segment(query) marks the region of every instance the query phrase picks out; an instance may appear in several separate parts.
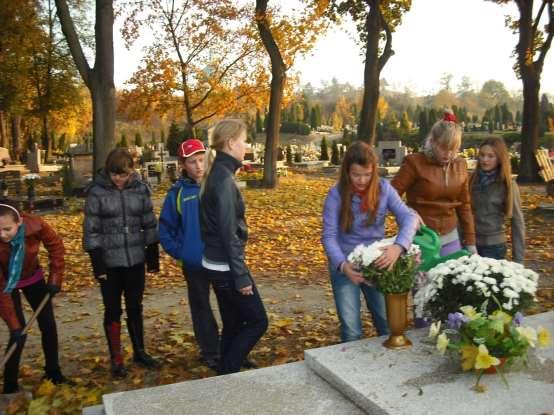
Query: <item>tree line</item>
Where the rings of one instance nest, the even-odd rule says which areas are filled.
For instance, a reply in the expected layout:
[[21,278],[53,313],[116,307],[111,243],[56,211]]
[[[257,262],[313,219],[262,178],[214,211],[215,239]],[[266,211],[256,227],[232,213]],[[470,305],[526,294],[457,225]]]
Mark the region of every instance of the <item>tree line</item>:
[[[270,187],[276,184],[276,157],[282,120],[281,112],[292,96],[294,82],[287,75],[297,56],[307,53],[325,30],[347,16],[356,24],[360,49],[364,57],[364,86],[355,108],[348,108],[354,119],[345,121],[344,105],[337,100],[332,122],[336,126],[355,125],[357,139],[375,142],[382,104],[381,71],[396,52],[393,48],[393,35],[411,6],[411,0],[298,0],[300,7],[290,11],[277,1],[261,0],[237,3],[230,0],[191,0],[187,1],[135,0],[118,3],[117,14],[125,20],[122,36],[130,45],[141,35],[151,39],[141,65],[118,98],[114,85],[113,26],[115,17],[114,0],[95,0],[94,5],[94,21],[83,25],[82,2],[71,2],[71,8],[66,0],[24,0],[15,7],[13,2],[3,0],[2,17],[8,24],[2,27],[8,38],[2,40],[2,63],[12,74],[21,61],[15,56],[25,49],[37,46],[20,35],[26,32],[19,19],[27,13],[50,16],[51,30],[42,30],[59,48],[63,42],[53,41],[61,31],[67,41],[62,57],[73,57],[74,67],[53,71],[52,48],[45,48],[43,61],[46,75],[33,85],[37,91],[37,102],[31,106],[40,123],[40,114],[50,114],[58,108],[49,101],[52,82],[63,72],[76,82],[76,72],[90,93],[92,112],[92,135],[96,167],[102,163],[107,153],[115,144],[115,122],[118,100],[122,112],[138,121],[146,122],[153,117],[181,120],[185,132],[193,134],[202,123],[227,115],[242,115],[257,108],[266,110],[264,183]],[[542,67],[554,35],[554,7],[552,1],[542,0],[536,9],[532,0],[514,0],[519,14],[506,22],[518,35],[515,69],[522,80],[523,92],[522,119],[522,166],[519,179],[523,181],[536,180],[538,170],[534,156],[539,132],[539,96]],[[22,116],[21,103],[25,101],[2,87],[2,117]],[[42,117],[42,135],[46,143],[52,118]],[[446,100],[452,95],[446,86],[438,98]],[[28,58],[27,65],[41,63]],[[469,105],[458,106],[471,112]],[[401,112],[400,123],[407,123]],[[510,0],[493,0],[500,4]]]

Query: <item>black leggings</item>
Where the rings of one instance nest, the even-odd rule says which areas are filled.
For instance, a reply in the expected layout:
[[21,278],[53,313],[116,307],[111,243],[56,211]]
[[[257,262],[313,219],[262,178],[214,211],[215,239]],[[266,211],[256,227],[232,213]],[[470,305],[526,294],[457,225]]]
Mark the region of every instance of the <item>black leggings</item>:
[[[45,371],[49,372],[59,370],[58,345],[57,329],[51,299],[46,304],[37,318],[38,323],[41,334],[42,346],[45,359]],[[20,289],[14,289],[11,295],[13,300],[17,317],[22,327],[25,326],[25,318],[21,302],[20,290],[26,299],[31,306],[33,310],[36,310],[40,303],[48,292],[46,284],[43,279],[31,285]],[[4,370],[4,383],[17,383],[21,355],[23,348],[23,343],[21,343],[6,364]]]
[[130,321],[142,320],[142,304],[145,282],[145,271],[144,262],[130,267],[107,268],[107,280],[101,280],[100,285],[104,306],[104,324],[107,325],[114,322],[120,322],[122,313],[121,298],[124,294],[127,317]]

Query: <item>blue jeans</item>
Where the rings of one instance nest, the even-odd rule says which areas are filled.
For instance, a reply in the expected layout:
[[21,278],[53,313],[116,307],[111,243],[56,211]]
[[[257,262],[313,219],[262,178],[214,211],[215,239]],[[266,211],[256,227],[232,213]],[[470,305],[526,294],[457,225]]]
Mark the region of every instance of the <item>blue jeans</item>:
[[506,243],[499,244],[486,246],[477,246],[477,250],[479,255],[483,257],[486,257],[500,260],[506,258],[507,248]]
[[361,305],[360,295],[363,294],[368,308],[372,316],[375,327],[379,336],[389,334],[388,324],[386,316],[386,307],[384,297],[376,288],[364,284],[356,285],[344,274],[339,271],[330,269],[331,282],[337,311],[340,322],[341,330],[341,341],[344,342],[359,340],[362,336]]

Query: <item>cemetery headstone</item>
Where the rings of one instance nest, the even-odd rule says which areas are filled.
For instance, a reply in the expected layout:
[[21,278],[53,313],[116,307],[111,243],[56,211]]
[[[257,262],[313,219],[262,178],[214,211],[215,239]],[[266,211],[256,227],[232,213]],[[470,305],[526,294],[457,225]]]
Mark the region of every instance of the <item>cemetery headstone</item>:
[[37,143],[34,143],[32,149],[27,152],[27,166],[28,170],[32,173],[38,173],[40,172],[41,160],[41,152],[39,147]]
[[400,140],[386,140],[377,142],[377,151],[379,159],[379,164],[384,165],[399,166],[404,158],[408,154],[408,150],[406,146],[404,146]]

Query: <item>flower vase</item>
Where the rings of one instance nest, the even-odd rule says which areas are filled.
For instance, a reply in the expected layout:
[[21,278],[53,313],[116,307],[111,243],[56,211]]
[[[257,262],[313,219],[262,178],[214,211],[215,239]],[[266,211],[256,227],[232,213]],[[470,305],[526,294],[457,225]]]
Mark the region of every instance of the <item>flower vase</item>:
[[407,311],[408,292],[397,294],[385,294],[386,308],[387,317],[390,333],[390,337],[382,344],[386,347],[392,349],[403,349],[411,347],[412,343],[404,334],[408,324]]

